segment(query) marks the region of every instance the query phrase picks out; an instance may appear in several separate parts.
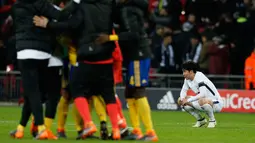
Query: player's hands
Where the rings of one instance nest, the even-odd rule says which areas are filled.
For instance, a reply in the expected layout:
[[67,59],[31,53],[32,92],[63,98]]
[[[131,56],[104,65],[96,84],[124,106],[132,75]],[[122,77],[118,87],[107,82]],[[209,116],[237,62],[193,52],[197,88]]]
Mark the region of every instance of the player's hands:
[[96,44],[102,44],[107,42],[111,39],[109,39],[109,35],[107,34],[100,34],[96,39],[96,41],[95,39]]
[[183,106],[187,103],[188,103],[187,99],[185,97],[184,99],[180,101],[181,105]]
[[34,16],[33,18],[33,22],[35,25],[35,26],[39,27],[46,28],[49,21],[46,17],[40,16],[41,17],[37,16]]
[[182,100],[183,100],[180,96],[177,101],[178,105],[181,106],[182,106]]

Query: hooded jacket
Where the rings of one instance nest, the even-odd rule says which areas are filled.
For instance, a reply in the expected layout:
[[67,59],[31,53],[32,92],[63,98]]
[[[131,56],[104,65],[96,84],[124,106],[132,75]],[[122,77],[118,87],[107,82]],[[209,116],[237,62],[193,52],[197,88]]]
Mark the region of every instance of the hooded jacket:
[[118,36],[119,42],[123,55],[124,61],[127,60],[139,60],[152,57],[151,56],[151,54],[149,46],[147,34],[144,27],[144,19],[146,18],[148,9],[148,2],[144,0],[128,0],[124,3],[122,3],[116,7],[115,16],[116,17],[115,22],[116,23],[120,25],[120,28]]

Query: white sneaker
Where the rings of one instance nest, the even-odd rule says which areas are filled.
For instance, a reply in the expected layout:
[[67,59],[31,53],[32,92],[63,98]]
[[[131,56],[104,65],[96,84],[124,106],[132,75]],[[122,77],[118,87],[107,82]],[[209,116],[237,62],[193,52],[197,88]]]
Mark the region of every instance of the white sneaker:
[[204,118],[203,120],[199,121],[198,120],[194,126],[191,127],[198,128],[204,126],[207,122],[208,121]]
[[216,125],[217,124],[216,121],[209,121],[209,123],[207,127],[208,128],[214,128]]

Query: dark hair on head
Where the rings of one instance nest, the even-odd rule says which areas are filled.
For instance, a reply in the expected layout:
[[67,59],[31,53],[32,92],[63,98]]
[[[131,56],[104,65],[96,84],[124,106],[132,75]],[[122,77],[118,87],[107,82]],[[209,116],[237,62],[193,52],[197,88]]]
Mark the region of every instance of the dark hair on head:
[[163,38],[170,37],[172,36],[172,33],[168,32],[167,32],[163,34]]
[[188,61],[184,63],[183,62],[182,69],[185,70],[191,71],[192,70],[195,74],[197,70],[198,71],[200,68],[198,64],[192,61]]

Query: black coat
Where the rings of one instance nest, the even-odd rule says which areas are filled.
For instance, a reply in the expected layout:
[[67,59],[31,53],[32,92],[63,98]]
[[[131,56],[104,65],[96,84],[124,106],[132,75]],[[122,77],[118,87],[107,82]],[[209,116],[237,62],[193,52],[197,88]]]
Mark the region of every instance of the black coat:
[[115,4],[115,0],[84,0],[79,6],[76,12],[72,16],[69,20],[61,22],[52,22],[48,23],[47,28],[57,31],[67,31],[71,32],[73,41],[77,48],[77,61],[100,61],[107,60],[112,58],[112,53],[115,47],[114,42],[108,42],[101,45],[94,44],[94,42],[99,34],[103,33],[110,34],[112,33],[113,19],[113,11]]
[[127,2],[117,6],[115,13],[115,22],[120,25],[119,41],[120,47],[122,51],[124,59],[125,60],[139,60],[149,58],[151,58],[151,52],[148,41],[146,32],[144,26],[144,20],[147,16],[147,13],[148,5],[147,1],[141,0],[128,0]]
[[52,51],[52,40],[51,33],[49,30],[37,27],[33,24],[33,17],[36,15],[42,15],[50,19],[62,20],[68,18],[72,11],[74,11],[77,4],[73,4],[68,8],[62,11],[61,12],[53,7],[53,5],[46,0],[18,0],[14,5],[12,9],[12,14],[14,21],[15,31],[16,45],[17,51],[20,51],[26,49],[32,49],[49,53],[53,52]]

